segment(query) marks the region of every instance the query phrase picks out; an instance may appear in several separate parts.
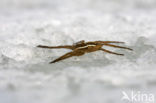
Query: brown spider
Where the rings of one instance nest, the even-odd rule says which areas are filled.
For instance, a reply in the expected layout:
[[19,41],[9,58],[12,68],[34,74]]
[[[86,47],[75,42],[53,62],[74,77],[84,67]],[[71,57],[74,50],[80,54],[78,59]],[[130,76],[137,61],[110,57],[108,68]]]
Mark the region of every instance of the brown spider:
[[102,48],[103,45],[112,47],[125,49],[129,50],[133,50],[131,48],[123,47],[124,46],[119,46],[111,44],[112,43],[123,43],[125,42],[113,41],[100,41],[86,42],[83,40],[78,42],[77,42],[72,45],[55,46],[49,46],[39,45],[36,47],[44,48],[53,49],[58,48],[62,48],[71,49],[72,51],[68,53],[67,53],[51,62],[49,63],[54,63],[67,58],[74,56],[80,56],[85,54],[86,53],[94,52],[100,50],[104,51],[105,52],[117,55],[119,55],[123,56],[125,54],[116,53]]

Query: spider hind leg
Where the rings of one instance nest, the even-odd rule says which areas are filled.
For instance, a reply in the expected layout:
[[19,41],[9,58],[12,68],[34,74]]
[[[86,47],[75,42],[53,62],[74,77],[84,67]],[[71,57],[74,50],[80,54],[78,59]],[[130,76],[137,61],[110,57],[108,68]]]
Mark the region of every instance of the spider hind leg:
[[73,46],[68,45],[62,46],[47,46],[43,45],[39,45],[36,47],[42,48],[53,49],[57,49],[62,48],[69,49],[73,50]]
[[70,53],[67,53],[62,56],[58,58],[53,61],[49,62],[51,63],[54,63],[60,61],[71,57],[74,56],[73,52],[68,52]]

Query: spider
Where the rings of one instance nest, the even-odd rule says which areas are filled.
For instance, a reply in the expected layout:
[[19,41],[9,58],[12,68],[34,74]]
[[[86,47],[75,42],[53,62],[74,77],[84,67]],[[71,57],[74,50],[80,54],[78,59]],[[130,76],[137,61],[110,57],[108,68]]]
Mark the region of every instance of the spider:
[[125,49],[130,50],[132,51],[133,49],[127,47],[119,46],[112,44],[113,43],[123,43],[125,42],[113,41],[93,41],[85,42],[84,40],[80,40],[82,41],[77,42],[72,45],[68,45],[56,46],[49,46],[39,45],[36,47],[43,48],[53,49],[60,48],[71,49],[72,51],[67,53],[62,56],[58,58],[53,61],[49,62],[52,63],[53,63],[69,58],[73,56],[81,56],[85,54],[85,53],[89,53],[94,52],[100,50],[108,53],[117,55],[124,56],[124,54],[122,54],[110,51],[103,48],[102,47],[103,45],[117,48]]

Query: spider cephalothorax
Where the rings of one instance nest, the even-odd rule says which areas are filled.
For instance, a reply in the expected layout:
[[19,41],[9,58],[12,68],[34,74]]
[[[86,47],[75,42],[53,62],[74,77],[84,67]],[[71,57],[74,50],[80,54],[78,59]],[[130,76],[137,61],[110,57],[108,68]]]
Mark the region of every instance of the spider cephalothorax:
[[72,45],[55,46],[49,46],[39,45],[36,47],[45,48],[54,49],[58,48],[62,48],[71,49],[72,51],[67,53],[51,62],[49,63],[54,63],[67,58],[74,56],[80,56],[86,53],[88,53],[96,51],[101,50],[105,52],[117,55],[119,55],[123,56],[125,54],[122,54],[110,51],[103,48],[102,47],[103,45],[112,47],[125,49],[129,50],[133,50],[130,48],[125,47],[121,46],[118,46],[111,43],[123,43],[125,42],[113,41],[96,41],[86,42],[83,40],[78,42],[77,42]]

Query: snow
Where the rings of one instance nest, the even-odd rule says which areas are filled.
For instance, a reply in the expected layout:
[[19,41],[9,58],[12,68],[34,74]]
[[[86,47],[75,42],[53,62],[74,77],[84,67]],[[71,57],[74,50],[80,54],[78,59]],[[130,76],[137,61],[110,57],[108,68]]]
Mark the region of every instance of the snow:
[[[129,92],[133,90],[137,92],[138,91],[149,93],[156,94],[156,49],[156,0],[1,0],[0,3],[0,76],[0,103],[117,103],[125,103],[125,101],[121,100],[122,96],[122,91]],[[109,40],[122,41],[126,42],[125,46],[133,48],[133,52],[125,50],[103,47],[126,55],[124,57],[113,55],[100,51],[84,55],[80,57],[73,57],[54,64],[49,64],[49,62],[71,50],[59,49],[51,50],[47,49],[37,48],[36,46],[40,44],[45,45],[59,45],[72,44],[81,40],[89,41],[100,40]]]

